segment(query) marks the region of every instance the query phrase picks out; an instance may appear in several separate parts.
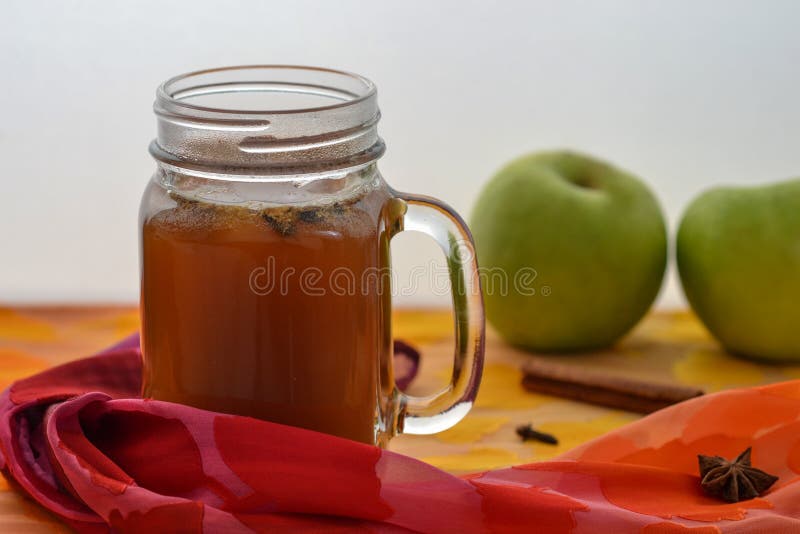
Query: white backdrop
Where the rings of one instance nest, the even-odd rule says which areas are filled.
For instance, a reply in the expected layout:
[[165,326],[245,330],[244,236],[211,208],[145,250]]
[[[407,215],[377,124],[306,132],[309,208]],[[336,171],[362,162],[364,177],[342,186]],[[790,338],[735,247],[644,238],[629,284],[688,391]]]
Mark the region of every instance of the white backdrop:
[[[534,149],[568,147],[596,154],[643,176],[660,197],[673,229],[684,206],[701,190],[718,183],[758,183],[800,175],[800,1],[606,1],[602,2],[338,1],[136,1],[53,2],[4,0],[0,17],[0,66],[2,105],[0,124],[0,301],[134,301],[138,294],[137,208],[141,192],[154,166],[145,150],[156,129],[151,107],[156,84],[172,75],[197,68],[246,63],[285,63],[329,66],[358,72],[376,81],[384,117],[380,130],[389,147],[380,168],[395,188],[441,197],[467,216],[482,183],[506,160]],[[432,244],[403,238],[394,256],[401,271],[436,254]],[[677,306],[684,302],[672,275],[660,298],[660,305]],[[417,304],[436,300],[424,289],[410,299]]]

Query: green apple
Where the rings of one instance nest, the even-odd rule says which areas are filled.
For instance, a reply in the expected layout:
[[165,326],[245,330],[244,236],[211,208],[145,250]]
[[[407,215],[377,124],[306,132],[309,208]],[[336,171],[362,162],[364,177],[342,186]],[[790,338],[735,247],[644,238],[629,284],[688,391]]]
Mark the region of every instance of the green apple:
[[[651,305],[661,286],[667,258],[667,238],[664,218],[655,197],[643,182],[631,174],[585,155],[564,151],[556,151],[528,155],[513,161],[498,172],[481,193],[473,212],[471,223],[483,280],[487,319],[509,343],[534,351],[559,352],[601,348],[612,344],[638,322]],[[528,272],[527,283],[518,284],[521,272]],[[508,281],[507,291],[503,291],[501,276]]]
[[686,295],[692,307],[709,330],[729,351],[754,358],[768,360],[800,360],[800,178],[780,183],[758,187],[722,187],[707,191],[693,201],[684,214],[677,234],[676,253],[681,281]]

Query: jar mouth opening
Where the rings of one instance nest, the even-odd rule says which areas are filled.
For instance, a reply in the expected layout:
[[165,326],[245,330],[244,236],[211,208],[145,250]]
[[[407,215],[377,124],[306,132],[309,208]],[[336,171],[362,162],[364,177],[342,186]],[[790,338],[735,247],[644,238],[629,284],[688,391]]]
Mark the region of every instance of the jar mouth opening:
[[384,146],[377,133],[377,126],[380,116],[375,85],[363,76],[327,68],[286,65],[252,65],[207,69],[177,76],[159,86],[154,107],[158,125],[157,139],[151,146],[151,154],[164,164],[210,172],[224,171],[233,174],[251,174],[268,175],[297,173],[299,169],[313,170],[352,167],[377,159],[384,152]]
[[290,65],[244,65],[200,70],[179,75],[164,82],[158,88],[156,105],[166,111],[197,116],[207,114],[212,117],[221,119],[224,115],[254,118],[264,116],[312,113],[338,109],[359,104],[374,97],[376,93],[376,87],[370,80],[354,73],[327,68]]

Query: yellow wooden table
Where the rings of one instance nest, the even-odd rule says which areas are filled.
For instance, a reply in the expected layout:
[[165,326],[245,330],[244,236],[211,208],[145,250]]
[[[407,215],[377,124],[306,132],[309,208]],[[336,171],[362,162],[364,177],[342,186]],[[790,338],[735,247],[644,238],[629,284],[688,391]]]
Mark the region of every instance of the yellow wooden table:
[[[549,458],[639,417],[634,414],[526,392],[521,388],[519,367],[528,355],[506,345],[490,330],[488,337],[486,363],[482,385],[474,408],[463,422],[453,429],[434,436],[400,436],[391,442],[391,449],[420,459],[454,473],[477,471]],[[613,371],[623,376],[700,386],[709,392],[731,387],[748,386],[800,377],[800,365],[761,365],[733,358],[723,352],[690,313],[681,311],[652,313],[616,348],[602,352],[553,357],[566,364]],[[0,307],[0,388],[5,388],[12,381],[52,366],[96,352],[138,329],[138,311],[133,307],[85,306]],[[416,345],[423,355],[421,371],[411,390],[415,394],[431,393],[446,383],[451,368],[452,352],[452,319],[449,311],[400,310],[394,317],[395,335]],[[0,476],[0,533],[68,532],[66,527],[15,491]],[[532,442],[522,443],[515,433],[516,426],[531,422],[538,429],[556,435],[560,442],[558,446]]]

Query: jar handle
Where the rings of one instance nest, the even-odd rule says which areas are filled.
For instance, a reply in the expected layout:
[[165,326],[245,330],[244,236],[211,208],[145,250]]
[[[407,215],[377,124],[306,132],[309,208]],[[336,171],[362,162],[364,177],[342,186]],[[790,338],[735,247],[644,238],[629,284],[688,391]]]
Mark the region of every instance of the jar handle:
[[396,192],[396,197],[406,204],[405,212],[400,221],[402,225],[397,231],[417,231],[431,236],[439,245],[445,254],[450,278],[455,324],[455,346],[452,376],[449,384],[439,392],[428,396],[414,396],[399,391],[399,410],[396,429],[407,434],[431,434],[448,429],[463,419],[472,406],[477,394],[483,366],[485,325],[483,304],[478,267],[472,237],[466,225],[459,215],[447,205],[433,198]]

